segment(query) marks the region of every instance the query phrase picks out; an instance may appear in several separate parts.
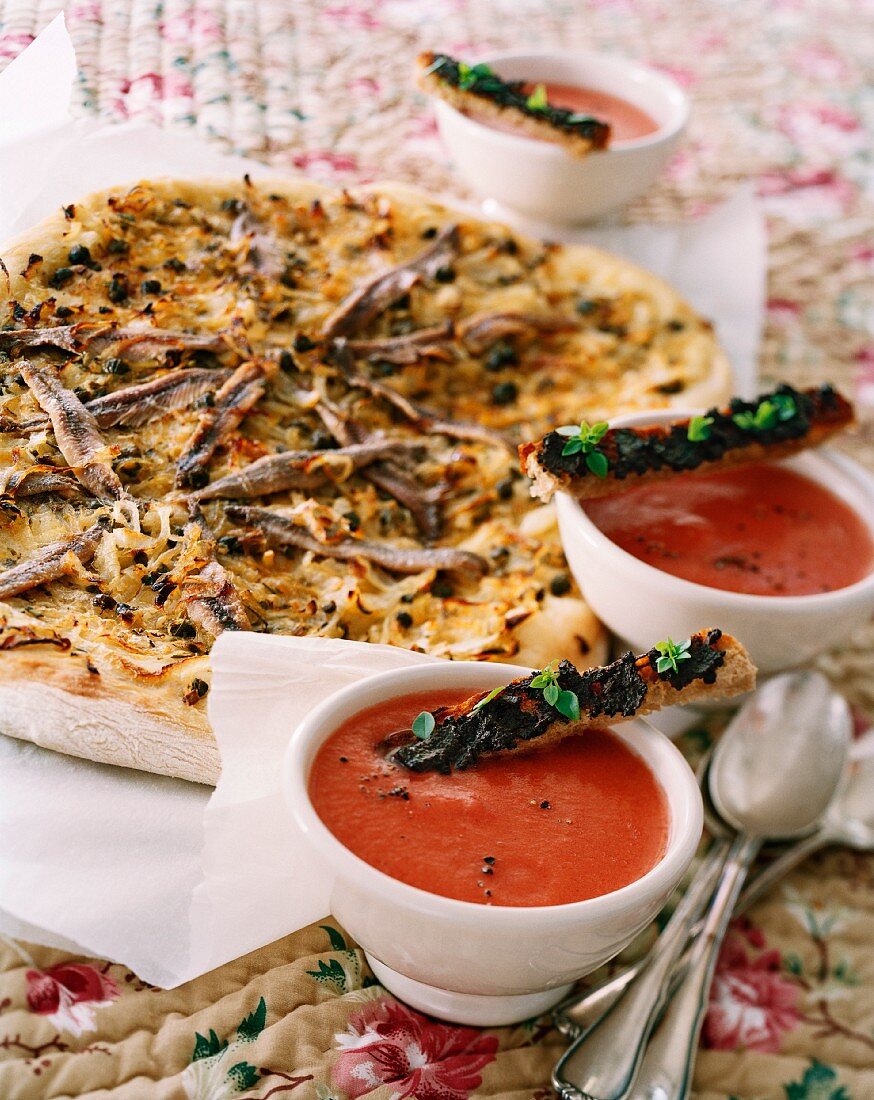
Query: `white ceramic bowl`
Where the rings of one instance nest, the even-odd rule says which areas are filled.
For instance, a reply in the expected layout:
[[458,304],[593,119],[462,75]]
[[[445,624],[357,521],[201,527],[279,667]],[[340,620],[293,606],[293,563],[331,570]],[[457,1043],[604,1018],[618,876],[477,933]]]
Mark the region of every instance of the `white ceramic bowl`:
[[312,806],[307,789],[311,764],[321,744],[345,719],[388,698],[445,687],[477,691],[501,685],[519,676],[519,667],[485,663],[437,662],[378,675],[335,693],[310,714],[293,733],[285,760],[283,781],[287,803],[297,823],[335,877],[331,911],[364,949],[377,978],[392,992],[417,1009],[460,1023],[490,1027],[520,1021],[547,1010],[566,994],[573,982],[617,954],[656,915],[684,874],[696,850],[702,827],[702,802],[694,776],[681,754],[665,737],[641,721],[620,724],[615,731],[647,763],[665,791],[670,811],[670,835],[664,858],[641,879],[609,895],[565,905],[532,907],[489,906],[437,896],[393,879],[355,856],[327,829]]
[[690,102],[678,84],[659,72],[619,57],[575,51],[501,53],[481,58],[505,78],[571,84],[613,94],[643,109],[660,125],[650,136],[617,144],[583,157],[572,156],[560,145],[503,132],[473,120],[437,97],[434,101],[439,130],[462,178],[478,194],[533,219],[569,225],[597,219],[623,206],[644,193],[656,179],[675,150],[688,119]]
[[[874,612],[874,572],[855,584],[829,593],[802,596],[772,597],[728,592],[684,580],[644,563],[618,547],[594,525],[574,496],[557,494],[558,519],[565,554],[582,593],[601,621],[639,652],[647,650],[657,640],[669,636],[680,640],[705,627],[718,627],[736,636],[746,646],[761,673],[773,673],[800,665],[845,640],[850,632],[868,622]],[[824,485],[851,506],[874,530],[874,477],[860,465],[828,448],[820,448],[783,460],[782,464]],[[675,409],[616,418],[610,427],[641,426],[672,422],[704,411]]]

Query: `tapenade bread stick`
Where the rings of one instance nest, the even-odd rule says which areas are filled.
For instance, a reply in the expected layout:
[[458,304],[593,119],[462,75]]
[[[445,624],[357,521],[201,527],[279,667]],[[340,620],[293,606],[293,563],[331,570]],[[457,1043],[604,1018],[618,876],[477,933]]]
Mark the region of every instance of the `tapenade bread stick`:
[[538,441],[519,446],[521,469],[532,480],[531,495],[547,501],[561,488],[584,500],[607,496],[647,481],[654,481],[692,472],[709,472],[748,463],[782,458],[817,445],[854,422],[854,407],[828,384],[799,392],[786,384],[751,401],[735,398],[724,408],[711,408],[706,415],[662,425],[608,429],[606,423],[554,430]]
[[736,639],[715,628],[699,632],[678,644],[669,639],[637,658],[629,651],[613,663],[581,672],[565,659],[489,693],[481,693],[455,706],[433,712],[434,727],[426,738],[391,750],[391,760],[415,771],[447,772],[473,767],[481,757],[527,748],[540,748],[593,727],[639,717],[675,704],[727,698],[747,692],[755,686],[756,670],[746,650]]
[[574,111],[549,105],[544,96],[532,96],[526,89],[523,81],[504,81],[485,64],[468,65],[447,55],[424,52],[417,59],[419,85],[425,92],[439,96],[458,110],[471,111],[500,123],[509,123],[521,135],[562,145],[573,155],[584,156],[596,149],[604,149],[609,142],[611,129],[608,123]]

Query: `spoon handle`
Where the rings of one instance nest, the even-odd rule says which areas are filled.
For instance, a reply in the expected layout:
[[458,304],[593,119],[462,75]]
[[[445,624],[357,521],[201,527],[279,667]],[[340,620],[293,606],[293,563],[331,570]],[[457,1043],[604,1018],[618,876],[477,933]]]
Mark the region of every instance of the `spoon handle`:
[[722,874],[700,934],[693,944],[687,969],[642,1060],[636,1087],[631,1095],[638,1100],[686,1100],[689,1094],[700,1032],[706,1012],[709,992],[719,952],[743,883],[761,845],[761,839],[740,834],[733,842]]
[[740,895],[734,911],[734,916],[739,916],[771,889],[780,880],[811,855],[834,842],[834,836],[824,828],[794,843],[767,865],[752,875]]
[[557,1065],[553,1077],[553,1084],[565,1100],[589,1097],[595,1100],[617,1100],[625,1094],[633,1081],[648,1037],[669,996],[669,977],[680,955],[685,948],[691,928],[696,922],[723,870],[729,846],[725,840],[720,839],[714,842],[697,876],[678,905],[642,966],[637,980],[611,1009],[570,1046]]
[[645,965],[647,956],[642,957],[620,969],[600,983],[582,992],[578,991],[572,993],[553,1009],[553,1021],[558,1031],[572,1041],[581,1038],[599,1018],[609,1011],[639,974]]
[[[553,1012],[555,1026],[560,1033],[573,1040],[579,1039],[590,1030],[593,1024],[610,1009],[641,972],[647,960],[645,956],[614,973],[600,984],[582,992],[574,992],[556,1006]],[[733,916],[740,916],[787,874],[811,855],[834,842],[832,833],[822,830],[793,844],[766,866],[750,876],[735,905]],[[690,939],[694,939],[700,930],[700,925],[690,931]]]

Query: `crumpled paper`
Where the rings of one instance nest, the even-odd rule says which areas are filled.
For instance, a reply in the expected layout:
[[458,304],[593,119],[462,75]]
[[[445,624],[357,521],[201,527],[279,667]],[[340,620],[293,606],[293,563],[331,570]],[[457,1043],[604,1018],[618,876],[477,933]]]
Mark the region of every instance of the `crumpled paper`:
[[[223,771],[217,790],[66,757],[0,735],[0,933],[127,964],[145,981],[170,988],[312,922],[328,912],[331,883],[323,867],[315,865],[284,807],[279,787],[281,759],[294,724],[329,693],[364,675],[432,659],[395,648],[332,640],[246,635],[224,635],[213,650],[209,714],[222,753]],[[149,176],[269,175],[262,164],[223,155],[188,135],[172,134],[144,124],[107,124],[70,118],[69,101],[76,56],[60,15],[0,77],[0,242],[35,223],[59,206],[93,190]],[[755,386],[755,357],[762,311],[765,259],[761,219],[750,194],[742,191],[732,202],[691,226],[587,229],[578,237],[625,254],[678,284],[694,305],[713,318],[734,363],[738,390],[749,393]]]

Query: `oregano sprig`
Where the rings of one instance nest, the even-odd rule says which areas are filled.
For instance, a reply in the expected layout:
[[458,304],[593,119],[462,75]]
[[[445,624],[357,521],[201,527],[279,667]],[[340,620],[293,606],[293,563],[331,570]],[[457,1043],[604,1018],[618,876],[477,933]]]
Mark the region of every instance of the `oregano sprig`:
[[485,77],[489,77],[493,75],[491,68],[486,63],[479,63],[471,66],[463,62],[458,62],[459,86],[462,90],[469,90],[481,79]]
[[427,711],[422,711],[414,718],[411,728],[414,735],[418,740],[424,741],[429,739],[434,730],[436,723],[433,714]]
[[529,110],[540,111],[544,110],[548,107],[548,103],[546,85],[542,83],[538,83],[530,94],[526,100],[526,105]]
[[476,713],[484,707],[491,701],[501,694],[506,689],[504,684],[493,689],[472,707],[470,713]]
[[690,419],[687,431],[687,439],[692,442],[700,442],[708,440],[711,434],[711,426],[714,422],[714,418],[710,416],[694,416]]
[[590,472],[600,478],[605,478],[609,467],[608,458],[597,447],[609,428],[608,422],[598,422],[592,425],[583,419],[578,427],[573,425],[556,428],[557,433],[567,438],[562,450],[563,457],[580,453],[585,456],[586,465]]
[[573,720],[579,720],[580,716],[579,700],[576,694],[568,690],[562,689],[558,681],[556,667],[558,663],[555,659],[535,675],[531,682],[530,687],[536,690],[541,690],[548,705],[553,707],[566,718]]
[[669,637],[663,641],[657,642],[654,648],[659,655],[656,664],[656,672],[661,673],[671,670],[676,672],[680,661],[691,659],[690,649],[691,645],[691,638],[677,644]]
[[754,411],[746,411],[734,414],[732,418],[735,425],[745,431],[764,431],[772,429],[779,423],[792,419],[797,413],[797,406],[794,398],[788,394],[775,394],[760,402]]

